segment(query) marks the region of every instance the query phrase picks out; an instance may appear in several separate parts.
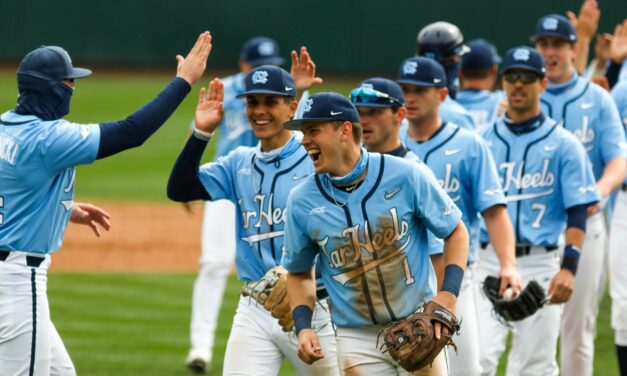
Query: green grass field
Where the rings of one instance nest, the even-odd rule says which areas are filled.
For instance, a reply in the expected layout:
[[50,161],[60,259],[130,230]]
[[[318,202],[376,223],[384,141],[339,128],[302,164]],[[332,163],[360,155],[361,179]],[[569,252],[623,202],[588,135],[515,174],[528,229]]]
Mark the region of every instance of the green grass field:
[[[49,277],[49,294],[52,316],[76,365],[79,375],[189,375],[182,363],[187,352],[191,294],[194,274],[102,274],[52,273]],[[76,190],[77,200],[99,199],[130,201],[164,201],[167,178],[171,167],[184,141],[194,109],[198,84],[183,104],[161,130],[141,147],[79,169]],[[96,71],[93,77],[78,81],[69,120],[87,123],[112,121],[124,118],[154,96],[169,82],[170,76],[141,74],[100,74]],[[595,375],[618,375],[614,354],[613,333],[609,326],[609,300],[606,295],[601,310],[595,365]],[[213,369],[216,375],[220,373],[224,351],[240,285],[231,277],[221,314],[215,350]],[[2,71],[0,75],[0,108],[4,111],[14,107],[17,93],[14,72]],[[325,84],[320,90],[334,90],[348,94],[351,84]],[[288,367],[281,374],[292,374]],[[209,158],[212,151],[211,146],[205,157]]]

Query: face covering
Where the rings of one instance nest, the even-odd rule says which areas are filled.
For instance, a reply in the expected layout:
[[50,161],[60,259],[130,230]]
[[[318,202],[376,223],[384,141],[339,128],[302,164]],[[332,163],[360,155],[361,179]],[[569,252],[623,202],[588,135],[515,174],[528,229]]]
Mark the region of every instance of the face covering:
[[73,90],[67,85],[59,81],[49,80],[22,74],[18,74],[18,88],[19,94],[16,112],[20,114],[34,115],[43,120],[49,121],[59,119],[68,114],[70,110],[70,103]]

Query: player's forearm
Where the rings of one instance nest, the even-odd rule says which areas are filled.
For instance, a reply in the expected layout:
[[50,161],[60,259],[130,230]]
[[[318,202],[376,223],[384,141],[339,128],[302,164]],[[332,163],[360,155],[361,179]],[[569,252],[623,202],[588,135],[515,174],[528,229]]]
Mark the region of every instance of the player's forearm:
[[496,205],[487,209],[482,213],[488,232],[491,243],[500,262],[501,268],[508,267],[516,267],[514,230],[504,205]]
[[602,199],[608,196],[623,184],[627,170],[627,160],[621,156],[610,161],[604,168],[603,174],[597,183],[597,187]]
[[588,61],[589,56],[590,40],[587,38],[582,38],[580,35],[577,44],[578,50],[575,56],[573,64],[575,68],[580,75],[584,73],[586,69]]
[[460,220],[453,232],[444,241],[444,246],[443,250],[445,267],[452,264],[457,265],[463,269],[466,267],[469,255],[469,235],[464,223]]
[[101,136],[97,158],[98,159],[104,158],[130,148],[136,147],[142,144],[165,123],[191,90],[191,87],[188,82],[181,78],[175,78],[157,97],[136,111],[125,119],[117,122],[105,123],[100,124]]
[[208,140],[200,138],[194,133],[188,140],[176,161],[170,175],[167,188],[167,195],[171,200],[179,202],[184,202],[196,200],[210,200],[210,196],[200,181],[198,174],[201,158],[208,142]]
[[579,228],[575,227],[570,227],[566,229],[565,236],[565,240],[566,244],[571,244],[576,246],[580,249],[583,245],[585,237],[585,231]]
[[310,271],[299,273],[288,272],[287,277],[287,292],[292,309],[300,305],[304,305],[313,309],[316,299],[316,289],[315,280],[313,272],[313,268]]

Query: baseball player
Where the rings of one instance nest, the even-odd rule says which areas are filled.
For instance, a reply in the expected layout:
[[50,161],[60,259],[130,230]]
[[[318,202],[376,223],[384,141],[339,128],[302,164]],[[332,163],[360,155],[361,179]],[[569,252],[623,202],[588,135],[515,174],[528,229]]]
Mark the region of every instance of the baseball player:
[[[627,374],[627,258],[624,253],[627,230],[627,179],[622,185],[616,200],[609,239],[609,260],[610,282],[610,293],[612,300],[611,322],[615,332],[615,341],[619,366],[621,375]],[[612,93],[620,111],[624,127],[627,129],[627,77],[615,86]]]
[[[201,240],[200,269],[193,288],[190,333],[191,346],[186,361],[187,367],[201,374],[206,371],[211,361],[218,317],[227,280],[235,254],[235,205],[228,200],[205,201]],[[272,38],[258,36],[247,41],[242,47],[239,60],[240,72],[222,79],[224,86],[223,117],[219,127],[220,133],[216,148],[216,158],[223,156],[240,146],[254,147],[258,142],[246,115],[245,101],[237,96],[244,92],[244,79],[246,74],[255,67],[268,64],[279,65],[285,61],[280,56],[278,45]]]
[[[360,147],[361,137],[358,114],[354,106],[344,97],[336,93],[324,92],[310,97],[301,119],[287,122],[285,128],[304,131],[303,144],[314,165],[315,175],[308,177],[289,194],[285,234],[286,245],[282,263],[288,271],[288,289],[299,345],[299,356],[304,362],[315,364],[328,357],[330,349],[320,342],[320,335],[313,330],[312,319],[315,302],[315,285],[312,270],[316,259],[329,295],[333,321],[336,326],[338,359],[344,374],[383,375],[407,375],[395,362],[378,348],[377,337],[385,324],[403,318],[416,310],[422,302],[433,300],[453,312],[467,260],[468,234],[460,219],[461,214],[424,165],[398,158],[369,152]],[[443,286],[437,293],[435,275],[429,259],[427,229],[444,240],[444,257],[447,263]],[[442,352],[431,366],[414,373],[418,375],[441,375],[447,372]],[[436,326],[436,338],[441,335]]]
[[[200,93],[193,133],[175,164],[168,185],[168,196],[175,201],[230,199],[236,206],[237,240],[235,259],[239,279],[245,282],[254,282],[262,278],[267,271],[278,265],[282,256],[287,197],[290,190],[313,172],[313,167],[301,145],[300,136],[283,128],[283,123],[294,116],[297,108],[295,80],[284,70],[275,66],[265,65],[254,69],[246,75],[244,92],[240,95],[245,97],[248,119],[260,143],[257,147],[239,147],[216,161],[199,167],[202,154],[213,132],[222,121],[223,84],[216,79],[210,83],[207,99],[203,88]],[[328,351],[326,360],[309,367],[297,359],[296,339],[292,333],[285,333],[274,317],[264,308],[253,303],[247,298],[241,297],[229,336],[224,363],[224,375],[277,375],[284,357],[289,360],[299,375],[338,375],[335,353],[335,338],[323,290],[319,293],[320,303],[316,308],[314,323]],[[303,69],[297,80],[302,82],[307,76],[311,86],[315,78],[315,66],[311,60],[302,60]]]
[[456,124],[463,128],[475,130],[476,125],[471,115],[460,105],[455,101],[459,87],[459,72],[461,64],[461,58],[465,53],[469,52],[469,48],[463,44],[463,35],[457,26],[447,22],[439,21],[428,25],[421,29],[417,36],[417,56],[421,56],[435,60],[442,65],[446,74],[447,87],[449,91],[447,97],[439,107],[440,116],[444,121]]
[[625,150],[620,145],[626,140],[618,112],[611,95],[600,87],[579,76],[573,65],[577,39],[574,27],[565,17],[558,15],[547,15],[538,20],[532,39],[547,65],[548,87],[541,97],[542,111],[576,136],[585,147],[591,162],[600,198],[600,204],[590,209],[586,230],[586,238],[582,252],[582,267],[577,276],[577,287],[571,300],[565,305],[561,325],[561,363],[564,373],[570,375],[591,375],[593,367],[594,341],[598,308],[604,287],[607,251],[607,235],[603,212],[604,200],[622,184],[627,166]]
[[[510,323],[510,327],[503,325],[493,315],[491,302],[481,293],[476,294],[479,321],[481,365],[484,375],[494,375],[501,355],[505,348],[506,337],[511,327],[513,338],[507,368],[507,375],[557,375],[556,350],[562,306],[556,304],[568,301],[572,293],[578,265],[583,269],[585,261],[579,262],[580,250],[585,236],[587,207],[599,201],[591,167],[581,143],[570,133],[540,111],[540,94],[547,87],[546,70],[540,53],[528,47],[518,47],[508,50],[503,63],[503,84],[509,103],[509,109],[504,118],[480,131],[489,145],[495,160],[506,197],[508,212],[515,228],[517,265],[524,284],[535,279],[547,292],[551,303],[526,319]],[[482,249],[477,270],[478,282],[498,272],[498,263],[492,244],[488,244],[487,234],[481,233]],[[558,248],[565,227],[565,244],[561,266]]]
[[51,262],[51,256],[61,245],[68,220],[90,225],[94,230],[98,224],[108,228],[108,215],[97,208],[73,203],[75,175],[75,166],[92,162],[140,145],[167,120],[203,73],[211,47],[211,35],[206,32],[201,34],[187,57],[177,56],[178,63],[177,76],[157,97],[124,120],[98,124],[75,124],[62,119],[70,110],[70,100],[75,88],[75,80],[91,75],[91,70],[73,67],[70,57],[64,49],[54,46],[43,46],[27,54],[18,67],[17,76],[19,96],[16,108],[0,115],[0,239],[0,351],[0,375],[76,375],[74,367],[59,335],[51,322],[46,292],[47,271]]
[[462,218],[470,234],[468,267],[458,302],[458,314],[464,321],[464,328],[460,331],[458,355],[449,357],[452,375],[479,375],[481,371],[479,360],[479,347],[473,287],[473,265],[477,259],[477,253],[481,214],[484,219],[499,258],[501,267],[497,274],[502,278],[500,294],[510,285],[516,292],[520,290],[520,282],[516,269],[513,229],[505,205],[505,200],[494,162],[484,141],[474,132],[463,129],[453,123],[446,122],[438,116],[438,107],[446,97],[446,78],[444,70],[435,60],[415,56],[401,63],[397,81],[403,89],[407,111],[408,126],[401,129],[400,135],[402,142],[422,160],[434,173],[439,183],[463,213]]
[[479,128],[492,123],[496,120],[498,107],[504,97],[503,91],[493,91],[498,74],[498,69],[501,59],[494,45],[488,41],[483,39],[475,39],[466,43],[471,50],[462,56],[460,76],[461,82],[461,89],[456,98],[457,102],[465,108],[473,118],[476,125]]

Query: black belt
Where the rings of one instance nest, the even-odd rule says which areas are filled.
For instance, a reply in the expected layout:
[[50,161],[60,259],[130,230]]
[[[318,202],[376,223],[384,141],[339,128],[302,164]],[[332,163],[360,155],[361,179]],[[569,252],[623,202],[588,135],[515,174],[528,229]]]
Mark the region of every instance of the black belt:
[[329,296],[326,288],[321,288],[323,289],[317,289],[316,292],[316,296],[318,300],[322,300],[327,298]]
[[[26,262],[27,266],[36,268],[40,266],[41,264],[45,259],[45,257],[43,257],[27,255],[26,258]],[[6,260],[9,256],[11,252],[12,251],[0,250],[0,261],[6,261]]]
[[[520,257],[529,255],[531,251],[531,249],[535,246],[529,245],[517,244],[515,248],[516,248],[516,257]],[[546,251],[549,252],[555,251],[559,247],[555,246],[539,246],[545,248]],[[481,249],[484,250],[487,248],[488,243],[481,242],[480,245]]]

